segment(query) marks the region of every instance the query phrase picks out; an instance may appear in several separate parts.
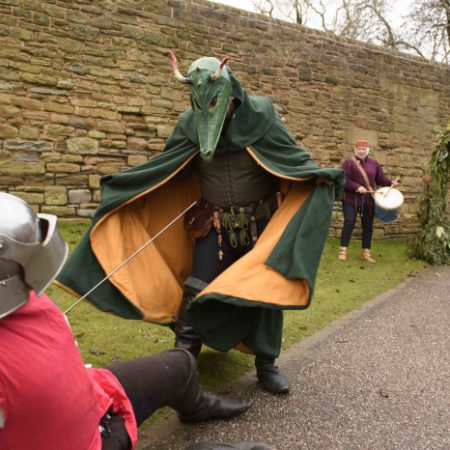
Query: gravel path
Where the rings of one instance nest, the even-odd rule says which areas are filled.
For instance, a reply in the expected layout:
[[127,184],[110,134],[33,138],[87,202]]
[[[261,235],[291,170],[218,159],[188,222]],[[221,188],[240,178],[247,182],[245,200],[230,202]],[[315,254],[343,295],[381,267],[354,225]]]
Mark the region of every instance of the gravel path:
[[255,373],[250,373],[226,387],[228,391],[244,394],[252,399],[253,407],[242,416],[229,421],[221,421],[192,425],[181,425],[173,415],[145,431],[139,446],[140,450],[183,450],[189,443],[204,441],[232,442],[245,440],[262,441],[272,445],[276,450],[365,449],[375,450],[450,449],[450,266],[427,268],[415,277],[382,295],[284,353],[277,362],[291,381],[292,390],[287,396],[272,396],[261,391],[256,384]]

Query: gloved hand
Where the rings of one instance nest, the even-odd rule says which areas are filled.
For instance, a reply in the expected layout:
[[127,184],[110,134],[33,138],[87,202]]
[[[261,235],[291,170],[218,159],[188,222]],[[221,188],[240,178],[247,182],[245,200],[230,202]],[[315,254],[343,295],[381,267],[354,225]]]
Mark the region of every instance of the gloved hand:
[[356,190],[356,192],[361,194],[365,194],[367,193],[367,189],[365,187],[361,186]]
[[268,445],[263,443],[253,442],[248,442],[226,443],[220,443],[204,442],[191,445],[185,450],[275,450],[274,448]]

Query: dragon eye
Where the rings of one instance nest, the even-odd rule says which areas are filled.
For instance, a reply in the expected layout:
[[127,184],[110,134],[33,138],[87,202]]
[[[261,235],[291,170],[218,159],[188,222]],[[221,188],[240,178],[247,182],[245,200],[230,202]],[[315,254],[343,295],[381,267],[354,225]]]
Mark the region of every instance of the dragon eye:
[[213,97],[209,105],[210,110],[211,109],[215,107],[217,103],[218,96],[217,95]]

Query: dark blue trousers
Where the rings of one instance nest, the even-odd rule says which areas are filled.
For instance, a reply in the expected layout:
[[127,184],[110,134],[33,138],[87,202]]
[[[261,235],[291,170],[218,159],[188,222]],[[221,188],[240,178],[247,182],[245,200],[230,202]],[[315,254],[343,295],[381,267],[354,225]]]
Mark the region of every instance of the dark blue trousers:
[[345,202],[342,202],[342,208],[344,216],[344,222],[340,242],[341,247],[348,247],[356,221],[357,214],[359,213],[361,219],[362,233],[362,248],[370,249],[371,245],[373,229],[373,220],[374,222],[373,207],[371,212],[367,205],[361,207],[357,207],[353,204]]

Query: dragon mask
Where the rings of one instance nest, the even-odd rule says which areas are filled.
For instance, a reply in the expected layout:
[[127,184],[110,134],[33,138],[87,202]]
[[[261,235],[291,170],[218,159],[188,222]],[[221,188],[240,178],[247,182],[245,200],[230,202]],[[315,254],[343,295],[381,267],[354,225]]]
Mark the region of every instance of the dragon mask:
[[172,51],[169,51],[169,55],[172,62],[172,67],[176,78],[181,82],[190,85],[190,95],[191,105],[194,112],[196,126],[200,148],[200,155],[205,161],[210,162],[213,158],[227,114],[227,111],[231,96],[232,90],[232,84],[230,78],[230,71],[226,64],[229,58],[225,58],[221,61],[211,57],[203,57],[193,62],[188,70],[187,76],[183,76],[178,70],[176,57]]

